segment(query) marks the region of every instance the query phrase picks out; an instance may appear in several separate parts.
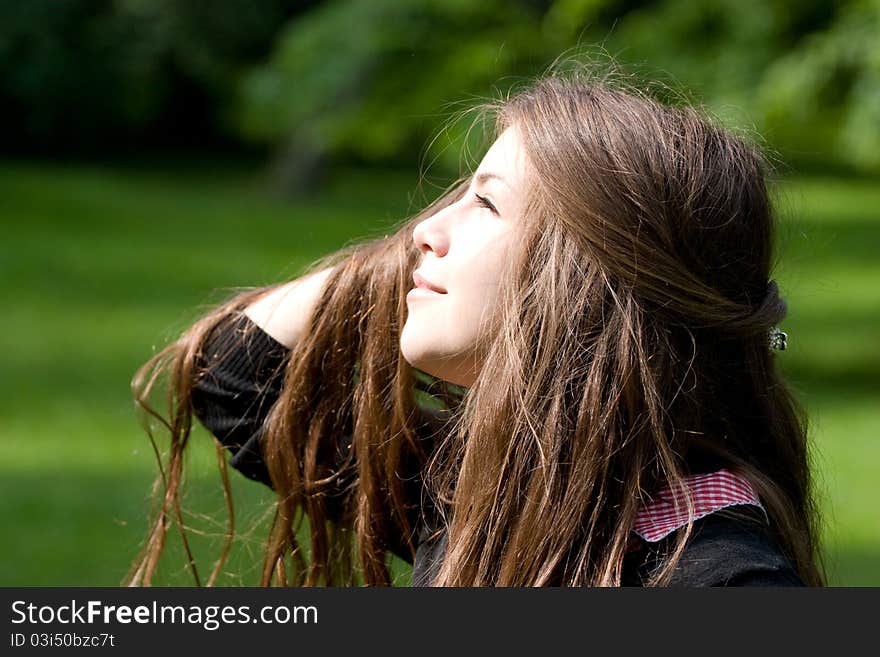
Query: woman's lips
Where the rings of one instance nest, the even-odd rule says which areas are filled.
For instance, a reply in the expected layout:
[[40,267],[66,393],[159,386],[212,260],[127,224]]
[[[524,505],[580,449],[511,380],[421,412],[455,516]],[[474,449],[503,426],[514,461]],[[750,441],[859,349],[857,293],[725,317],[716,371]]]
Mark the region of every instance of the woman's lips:
[[410,301],[417,299],[434,298],[438,298],[444,294],[422,287],[413,287],[408,293],[406,299]]
[[438,294],[446,294],[446,291],[431,282],[418,272],[413,272],[413,280],[416,286],[416,290],[420,289]]

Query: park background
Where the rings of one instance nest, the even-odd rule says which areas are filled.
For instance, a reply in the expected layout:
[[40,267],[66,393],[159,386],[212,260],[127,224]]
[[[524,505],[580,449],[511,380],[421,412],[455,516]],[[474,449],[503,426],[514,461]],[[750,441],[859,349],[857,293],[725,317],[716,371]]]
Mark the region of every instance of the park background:
[[[789,348],[776,357],[810,416],[817,487],[825,519],[824,544],[831,585],[880,585],[879,443],[880,331],[880,2],[863,1],[605,0],[335,0],[326,2],[279,0],[1,0],[0,9],[0,268],[5,301],[0,384],[0,511],[5,525],[0,550],[0,585],[119,585],[146,534],[151,485],[157,472],[152,449],[135,411],[129,386],[136,369],[233,288],[265,285],[299,275],[311,261],[350,242],[380,235],[432,198],[461,170],[465,125],[447,119],[476,100],[499,96],[545,68],[561,53],[585,59],[611,56],[643,80],[655,80],[705,106],[719,119],[759,138],[779,168],[774,194],[780,218],[778,282],[789,303]],[[222,542],[226,515],[211,436],[196,423],[187,474],[185,514],[202,574],[208,572]],[[219,585],[257,584],[273,494],[233,472],[238,539]],[[155,584],[191,584],[174,531]],[[396,583],[408,584],[407,565],[395,561]]]

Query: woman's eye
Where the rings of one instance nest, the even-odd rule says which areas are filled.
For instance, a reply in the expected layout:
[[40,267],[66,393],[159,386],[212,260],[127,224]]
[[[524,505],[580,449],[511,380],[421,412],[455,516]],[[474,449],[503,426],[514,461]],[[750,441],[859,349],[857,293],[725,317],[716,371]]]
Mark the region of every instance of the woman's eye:
[[480,205],[488,209],[495,214],[498,214],[497,210],[488,198],[482,196],[478,194],[475,194],[475,198]]

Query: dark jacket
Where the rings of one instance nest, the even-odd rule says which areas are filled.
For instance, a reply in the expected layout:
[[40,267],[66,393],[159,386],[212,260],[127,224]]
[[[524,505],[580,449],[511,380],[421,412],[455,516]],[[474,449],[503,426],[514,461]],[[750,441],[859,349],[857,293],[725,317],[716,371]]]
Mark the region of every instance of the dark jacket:
[[[229,464],[246,476],[272,487],[262,456],[260,445],[263,423],[280,392],[286,363],[291,351],[276,341],[246,317],[242,317],[209,335],[199,364],[208,368],[208,373],[195,385],[192,395],[194,412],[201,422],[231,453]],[[695,521],[693,532],[671,582],[672,586],[725,586],[730,585],[793,586],[803,584],[773,541],[761,516],[755,515],[754,520],[720,511]],[[413,565],[412,585],[428,585],[446,548],[447,533],[432,509],[423,509],[417,517],[417,548],[414,560],[402,540],[388,549]],[[640,540],[624,560],[623,585],[641,586],[672,541],[674,533],[655,544]],[[339,436],[337,441],[339,455],[344,454],[351,436]],[[330,516],[338,515],[342,509],[330,509]]]

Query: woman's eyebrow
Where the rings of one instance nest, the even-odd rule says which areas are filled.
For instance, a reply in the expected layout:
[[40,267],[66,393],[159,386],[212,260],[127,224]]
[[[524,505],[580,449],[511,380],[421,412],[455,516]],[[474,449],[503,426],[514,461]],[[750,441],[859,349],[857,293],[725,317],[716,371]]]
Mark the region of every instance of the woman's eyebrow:
[[475,182],[480,185],[485,184],[488,180],[495,179],[500,181],[509,187],[509,186],[505,179],[501,175],[491,172],[483,172],[475,176]]

